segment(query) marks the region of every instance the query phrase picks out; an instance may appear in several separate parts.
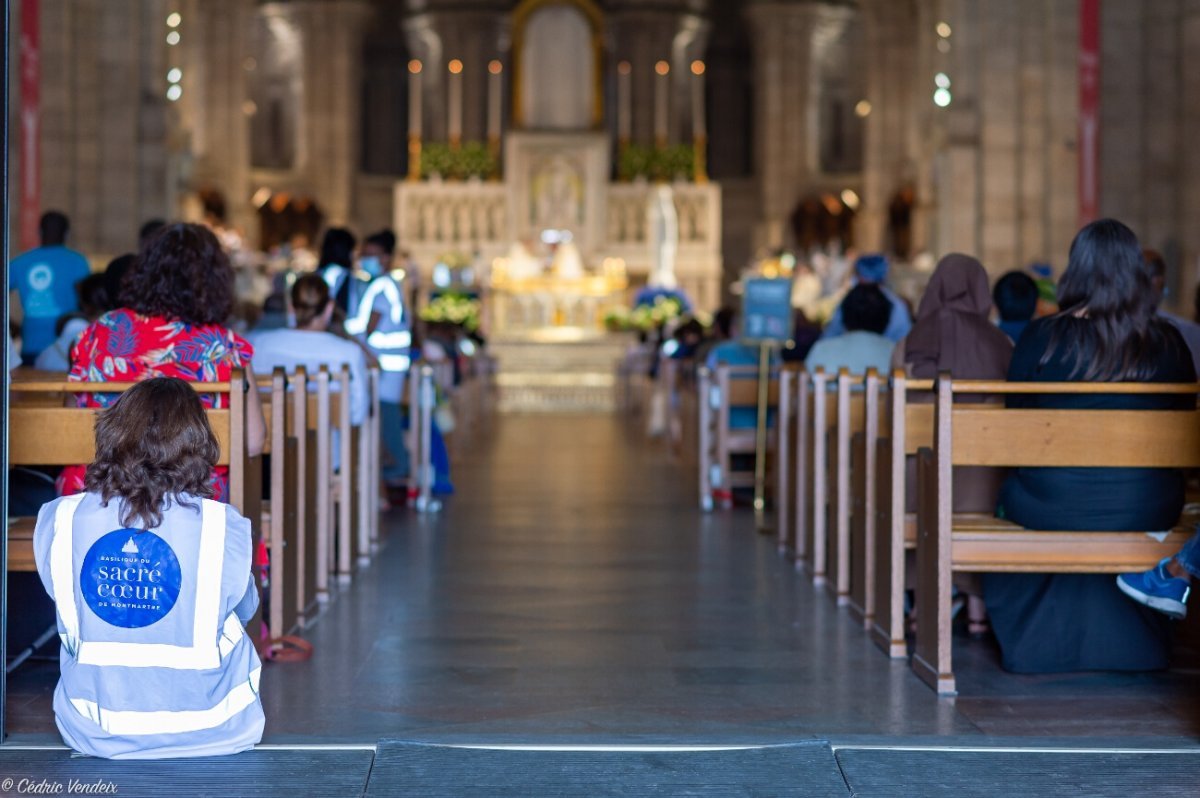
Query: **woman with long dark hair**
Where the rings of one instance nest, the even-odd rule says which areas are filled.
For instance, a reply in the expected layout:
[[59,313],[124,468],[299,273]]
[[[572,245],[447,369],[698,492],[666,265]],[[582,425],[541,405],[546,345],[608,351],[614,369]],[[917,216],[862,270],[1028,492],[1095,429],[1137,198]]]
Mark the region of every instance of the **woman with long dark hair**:
[[[1068,267],[1058,287],[1059,313],[1030,323],[1015,348],[1008,376],[1010,381],[1161,382],[1193,382],[1196,376],[1187,346],[1176,329],[1154,313],[1154,296],[1137,237],[1123,223],[1106,218],[1083,227],[1071,245]],[[1006,669],[1022,672],[1056,672],[1082,670],[1149,670],[1167,665],[1167,630],[1161,617],[1123,597],[1111,576],[1079,574],[986,574],[985,596]],[[1020,468],[1013,471],[1001,491],[998,513],[1028,529],[1134,531],[1169,529],[1178,521],[1184,502],[1183,473],[1168,469],[1110,468]],[[1185,396],[1091,394],[1010,396],[1009,407],[1088,409],[1183,409],[1195,400]]]

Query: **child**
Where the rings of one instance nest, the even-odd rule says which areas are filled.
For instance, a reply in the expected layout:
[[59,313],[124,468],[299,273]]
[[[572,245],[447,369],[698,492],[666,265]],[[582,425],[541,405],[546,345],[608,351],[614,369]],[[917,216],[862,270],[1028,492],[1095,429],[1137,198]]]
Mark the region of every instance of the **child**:
[[233,508],[212,500],[211,474],[220,451],[198,395],[189,384],[176,378],[155,378],[138,383],[98,417],[95,432],[97,454],[87,470],[84,493],[61,497],[41,507],[34,536],[36,565],[46,590],[55,601],[61,641],[61,675],[52,702],[63,741],[81,753],[116,759],[223,755],[246,750],[261,740],[265,720],[258,693],[261,663],[243,627],[258,607],[258,593],[251,577],[251,524]]

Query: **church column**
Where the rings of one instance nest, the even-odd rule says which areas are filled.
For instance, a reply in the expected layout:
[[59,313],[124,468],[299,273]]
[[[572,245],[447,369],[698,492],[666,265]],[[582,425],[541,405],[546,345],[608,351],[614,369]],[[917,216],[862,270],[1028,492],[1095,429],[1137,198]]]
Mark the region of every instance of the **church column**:
[[1184,270],[1182,306],[1186,311],[1196,285],[1200,280],[1200,227],[1195,222],[1200,216],[1200,150],[1193,144],[1200,140],[1200,0],[1184,0],[1180,27],[1181,43],[1180,50],[1182,62],[1179,73],[1182,77],[1181,92],[1178,99],[1181,117],[1181,140],[1192,144],[1183,148],[1180,173],[1175,178],[1181,187],[1179,214]]
[[[164,0],[76,0],[43,0],[41,4],[42,207],[64,210],[72,220],[71,244],[102,258],[134,248],[139,221],[147,215],[165,215],[165,149],[161,146],[166,126],[165,74],[161,68],[161,49],[152,40],[165,21]],[[133,39],[138,46],[122,48],[105,47],[103,43]]]
[[299,123],[300,139],[298,170],[324,212],[328,225],[344,225],[350,223],[354,210],[354,188],[360,160],[362,37],[364,25],[369,16],[370,6],[365,0],[295,0],[292,4],[295,18],[304,46],[303,96]]
[[747,11],[753,33],[755,86],[757,92],[755,100],[756,162],[762,198],[760,224],[755,240],[759,247],[775,248],[784,245],[788,237],[788,221],[797,199],[803,195],[814,174],[817,137],[812,40],[826,6],[820,3],[763,2],[751,5]]
[[864,125],[863,192],[862,207],[856,219],[856,243],[860,249],[881,251],[889,245],[887,230],[889,204],[894,195],[911,176],[909,163],[911,128],[907,120],[915,114],[913,85],[917,78],[916,65],[917,27],[910,10],[887,0],[864,4],[865,59],[867,74],[866,99],[871,106]]
[[257,228],[251,206],[249,122],[242,105],[249,99],[245,62],[250,57],[255,3],[251,0],[189,0],[181,6],[180,43],[184,83],[179,108],[182,143],[194,160],[194,172],[189,182],[191,190],[214,189],[221,193],[225,202],[227,223],[253,238]]

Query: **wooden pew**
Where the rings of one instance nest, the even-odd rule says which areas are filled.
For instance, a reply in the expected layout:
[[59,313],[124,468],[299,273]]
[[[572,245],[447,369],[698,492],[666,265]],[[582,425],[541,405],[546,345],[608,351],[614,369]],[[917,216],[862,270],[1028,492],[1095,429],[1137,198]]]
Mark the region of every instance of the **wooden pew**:
[[864,570],[864,584],[873,584],[873,592],[862,597],[865,606],[872,607],[870,629],[872,640],[892,658],[907,658],[904,609],[906,551],[916,547],[916,512],[907,510],[907,458],[916,456],[919,448],[933,446],[933,403],[914,403],[914,396],[928,396],[933,387],[933,380],[909,379],[902,370],[894,373],[887,396],[887,411],[881,414],[879,435],[876,444],[876,523],[874,540],[864,539],[864,547],[874,547],[873,574]]
[[382,375],[379,368],[373,367],[368,370],[369,419],[369,428],[366,434],[368,445],[360,482],[365,491],[363,501],[366,508],[368,544],[366,548],[371,557],[377,554],[382,545],[380,529],[380,493],[382,482],[382,419],[380,411],[380,383]]
[[[94,423],[99,409],[62,406],[63,398],[70,394],[87,393],[120,393],[137,383],[115,382],[100,383],[70,382],[65,379],[16,380],[10,385],[9,420],[9,465],[56,466],[90,463],[95,457]],[[261,511],[262,478],[260,457],[249,456],[247,442],[245,373],[237,368],[226,383],[190,383],[199,393],[229,395],[229,408],[209,409],[205,412],[221,447],[218,464],[229,467],[229,503],[250,520],[255,548],[261,538]],[[35,570],[32,541],[36,517],[14,519],[9,526],[9,567],[13,570]],[[257,616],[246,626],[253,640],[259,639],[261,618]]]
[[796,461],[799,482],[796,506],[797,536],[803,536],[803,556],[796,561],[797,570],[806,571],[811,574],[814,585],[824,586],[827,580],[829,555],[827,538],[830,482],[829,461],[829,441],[837,419],[838,403],[830,400],[831,379],[820,367],[811,373],[808,385],[809,398],[801,413],[808,415],[802,426],[806,433]]
[[1161,541],[1143,532],[1071,532],[1028,530],[997,518],[961,517],[953,513],[952,474],[953,466],[1200,468],[1200,410],[1076,410],[1008,409],[955,402],[955,395],[974,394],[1199,394],[1200,385],[1159,385],[1131,383],[1013,383],[978,381],[954,381],[945,373],[936,383],[934,448],[922,448],[918,456],[920,496],[918,515],[918,633],[912,667],[920,677],[940,694],[956,693],[951,654],[951,577],[955,570],[974,572],[1115,573],[1144,570],[1178,551],[1191,534],[1191,526],[1175,528]]
[[776,417],[777,441],[776,473],[777,477],[775,514],[778,554],[785,556],[794,551],[798,537],[794,536],[792,511],[796,500],[796,484],[798,444],[802,430],[797,428],[797,419],[799,415],[799,394],[800,382],[808,378],[800,363],[783,364],[780,374],[779,404]]
[[269,597],[268,628],[272,638],[292,633],[300,624],[300,597],[296,588],[302,568],[301,518],[303,514],[304,474],[299,467],[299,450],[303,444],[297,435],[295,420],[296,406],[288,397],[288,378],[283,368],[276,368],[270,377],[259,377],[259,389],[268,388],[261,394],[267,433],[263,454],[270,454],[269,479],[271,500],[263,505],[263,539],[268,549],[270,567],[267,593]]
[[435,474],[431,456],[433,413],[436,403],[433,370],[428,364],[417,362],[409,372],[409,408],[410,426],[408,436],[408,447],[410,455],[410,472],[413,486],[410,490],[410,504],[421,512],[436,512],[441,505],[432,495]]
[[881,390],[883,382],[875,369],[868,369],[863,382],[863,428],[853,435],[850,446],[851,464],[850,566],[851,570],[849,602],[850,613],[863,624],[864,630],[870,631],[874,621],[875,558],[876,554],[875,540],[878,521],[878,447],[883,421],[883,402],[887,396]]
[[[754,455],[756,447],[756,428],[731,428],[730,417],[733,407],[756,407],[758,400],[758,366],[741,366],[719,365],[713,374],[707,368],[701,371],[701,399],[699,418],[699,466],[702,509],[710,510],[717,499],[725,509],[732,506],[732,488],[754,485],[753,472],[733,472],[731,468],[732,457],[736,455]],[[779,369],[773,368],[768,383],[768,414],[779,405]],[[768,457],[775,447],[775,431],[768,428],[767,451]]]
[[[852,491],[852,443],[854,436],[864,432],[866,415],[866,394],[854,389],[865,384],[865,375],[851,375],[847,369],[841,368],[836,378],[835,404],[832,414],[832,428],[829,432],[827,486],[832,489],[815,495],[828,497],[828,524],[824,531],[827,542],[829,578],[826,583],[827,590],[834,595],[839,606],[849,603],[851,588],[851,520],[853,506]],[[821,527],[815,527],[817,534],[821,535]]]

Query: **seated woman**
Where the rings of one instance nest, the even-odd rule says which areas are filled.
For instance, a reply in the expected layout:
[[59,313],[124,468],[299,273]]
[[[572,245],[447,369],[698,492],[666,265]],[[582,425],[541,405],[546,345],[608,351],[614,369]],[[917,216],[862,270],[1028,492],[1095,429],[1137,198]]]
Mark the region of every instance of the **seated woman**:
[[[975,257],[954,253],[941,258],[925,290],[912,331],[896,346],[891,363],[916,378],[932,379],[947,370],[957,379],[1004,379],[1008,372],[1013,348],[1006,334],[988,320],[993,305],[987,272]],[[960,512],[993,512],[1003,471],[987,468],[957,468],[953,484],[954,510]],[[958,574],[955,584],[969,596],[968,629],[973,636],[986,634],[987,626],[979,582],[972,574]],[[915,458],[910,458],[906,501],[909,508],[917,507]]]
[[[1080,231],[1071,246],[1068,267],[1058,288],[1059,313],[1032,322],[1017,342],[1009,373],[1009,380],[1040,382],[1193,382],[1196,376],[1186,344],[1175,327],[1154,315],[1154,297],[1136,236],[1122,223],[1107,219],[1091,223]],[[1027,673],[1090,670],[1152,670],[1167,666],[1168,632],[1164,618],[1125,599],[1110,576],[1082,574],[987,574],[984,579],[985,599],[1006,669]],[[1183,473],[1167,469],[1109,468],[1018,468],[1009,475],[1001,492],[997,514],[1027,528],[1069,531],[1140,531],[1169,529],[1178,521],[1184,502]],[[1091,394],[1083,395],[1032,395],[1009,397],[1009,407],[1089,409],[1184,409],[1195,402],[1191,396]]]
[[65,743],[83,754],[114,759],[140,759],[231,754],[248,749],[261,740],[265,719],[259,696],[261,663],[244,628],[258,605],[258,591],[251,577],[252,524],[231,507],[212,500],[211,473],[221,451],[196,392],[180,379],[156,378],[135,385],[99,416],[95,429],[96,457],[87,470],[85,492],[55,499],[40,510],[34,536],[35,562],[45,590],[55,602],[60,636],[60,678],[52,698],[56,724]]
[[[110,311],[86,328],[73,350],[69,380],[94,382],[133,381],[168,375],[192,382],[227,382],[235,368],[244,369],[251,385],[255,379],[249,364],[254,349],[224,325],[233,310],[234,275],[229,260],[213,233],[201,225],[176,223],[157,231],[122,278],[117,310]],[[265,438],[265,423],[259,395],[251,390],[247,404],[247,447],[251,455],[261,454]],[[81,465],[66,467],[57,482],[60,495],[83,491],[85,466]],[[109,407],[120,394],[87,393],[77,395],[80,407]],[[216,499],[225,500],[228,494],[228,467],[219,466],[214,470]],[[226,407],[229,397],[218,394],[200,394],[207,406]]]
[[289,371],[302,366],[313,376],[321,366],[327,366],[334,375],[344,363],[350,370],[349,400],[352,425],[359,427],[367,416],[369,401],[366,354],[359,344],[328,331],[335,308],[328,284],[319,274],[310,273],[298,277],[291,289],[292,305],[295,317],[295,327],[254,332],[249,336],[255,352],[255,363],[260,373],[268,374],[277,366]]

